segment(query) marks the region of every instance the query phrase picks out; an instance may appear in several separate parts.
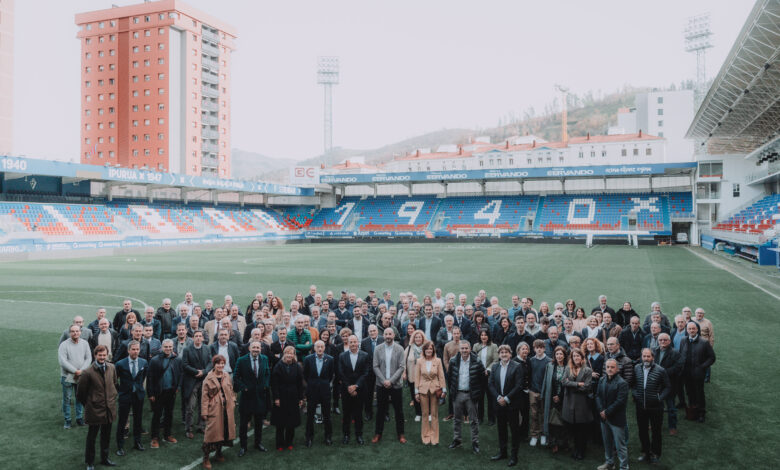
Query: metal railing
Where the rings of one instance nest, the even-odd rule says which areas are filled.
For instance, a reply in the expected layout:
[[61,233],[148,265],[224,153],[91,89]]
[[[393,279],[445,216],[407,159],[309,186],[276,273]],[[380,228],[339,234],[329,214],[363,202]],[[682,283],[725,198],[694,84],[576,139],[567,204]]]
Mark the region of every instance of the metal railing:
[[201,105],[202,109],[210,111],[218,111],[219,107],[217,103],[211,101],[206,99],[202,100]]
[[219,49],[215,46],[211,44],[205,42],[203,43],[202,44],[202,51],[207,54],[218,57],[219,55]]
[[768,164],[767,167],[763,169],[746,176],[746,181],[748,184],[759,179],[770,176],[775,174],[780,173],[780,161],[775,161]]
[[202,92],[203,96],[209,97],[212,98],[217,98],[219,95],[219,91],[216,89],[210,87],[204,86],[202,88]]

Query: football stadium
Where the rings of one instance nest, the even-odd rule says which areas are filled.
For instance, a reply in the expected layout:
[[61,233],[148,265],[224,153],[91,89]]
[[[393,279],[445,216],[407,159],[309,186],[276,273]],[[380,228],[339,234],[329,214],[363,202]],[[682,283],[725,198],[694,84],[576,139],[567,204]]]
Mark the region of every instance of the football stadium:
[[[78,163],[15,155],[0,149],[0,388],[8,397],[0,407],[1,462],[8,468],[74,468],[97,465],[139,469],[246,468],[475,468],[482,465],[545,468],[774,468],[780,460],[774,391],[780,386],[771,357],[780,287],[780,135],[780,1],[757,0],[714,79],[688,89],[642,91],[609,118],[616,125],[570,136],[564,103],[557,135],[475,136],[404,151],[381,163],[355,158],[297,166],[289,180],[262,181],[231,173],[223,110],[230,107],[224,74],[238,34],[232,27],[177,0],[163,0],[76,14],[82,51],[81,153]],[[101,43],[117,34],[120,48],[145,48],[164,80],[199,83],[196,91],[137,101],[163,112],[149,130],[134,131],[132,81],[105,96],[120,95],[117,121],[102,123],[104,97],[92,85],[134,68],[103,55]],[[693,22],[691,51],[708,48],[700,18]],[[199,63],[168,70],[167,62],[188,61],[190,32]],[[332,61],[321,66],[319,84],[336,85]],[[201,121],[188,125],[190,107]]]

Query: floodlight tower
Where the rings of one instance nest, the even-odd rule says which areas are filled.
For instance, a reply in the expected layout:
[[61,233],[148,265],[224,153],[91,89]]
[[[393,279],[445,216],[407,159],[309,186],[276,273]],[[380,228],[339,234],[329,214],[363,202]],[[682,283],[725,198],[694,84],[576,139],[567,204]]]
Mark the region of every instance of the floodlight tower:
[[323,85],[324,91],[324,154],[327,156],[332,149],[332,130],[333,126],[332,117],[332,87],[339,83],[339,58],[334,56],[322,56],[318,57],[317,78],[317,83]]
[[559,84],[555,84],[555,89],[561,93],[562,113],[562,141],[565,145],[568,141],[567,122],[567,97],[569,90],[569,88]]
[[706,50],[713,47],[711,40],[712,33],[710,27],[710,13],[705,13],[690,17],[684,30],[685,46],[686,52],[695,52],[697,65],[696,73],[695,96],[695,106],[697,110],[704,96],[706,84],[705,58]]

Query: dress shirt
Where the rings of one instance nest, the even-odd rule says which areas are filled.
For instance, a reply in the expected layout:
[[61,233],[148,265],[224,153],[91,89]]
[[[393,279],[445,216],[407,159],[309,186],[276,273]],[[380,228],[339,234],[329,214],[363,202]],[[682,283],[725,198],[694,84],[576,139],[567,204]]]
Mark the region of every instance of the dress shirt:
[[358,354],[356,353],[352,353],[350,350],[349,355],[350,353],[350,358],[353,370],[356,368],[356,363],[358,359]]
[[359,342],[362,342],[362,318],[359,320],[353,318],[354,331],[353,332],[357,337]]
[[488,348],[487,347],[483,347],[480,352],[480,360],[485,368],[486,366],[487,368],[487,362],[486,364]]
[[[503,393],[506,377],[506,376],[508,369],[508,361],[505,365],[502,361],[500,364],[500,374],[499,374],[501,390]],[[509,399],[505,396],[504,397],[505,401],[509,404]]]
[[393,350],[391,346],[388,346],[385,342],[385,360],[386,364],[385,369],[385,380],[389,380],[392,375],[391,370],[391,361]]
[[323,357],[319,356],[315,356],[315,360],[317,369],[317,374],[320,375],[324,364],[324,355]]
[[425,329],[424,333],[427,340],[431,340],[431,333],[432,321],[433,317],[430,318],[426,317]]

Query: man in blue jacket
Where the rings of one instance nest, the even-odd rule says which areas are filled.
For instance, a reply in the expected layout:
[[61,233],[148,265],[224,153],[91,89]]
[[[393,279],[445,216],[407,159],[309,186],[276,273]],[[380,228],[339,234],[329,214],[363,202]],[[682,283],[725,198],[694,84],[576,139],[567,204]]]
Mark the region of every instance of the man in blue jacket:
[[144,384],[147,371],[147,361],[139,356],[140,352],[140,343],[132,339],[128,345],[128,357],[117,362],[115,366],[117,375],[119,381],[118,392],[119,413],[116,432],[117,448],[116,455],[125,456],[124,444],[125,434],[125,428],[131,408],[133,412],[133,426],[134,448],[140,451],[146,450],[141,443],[142,427],[143,405],[145,397]]

